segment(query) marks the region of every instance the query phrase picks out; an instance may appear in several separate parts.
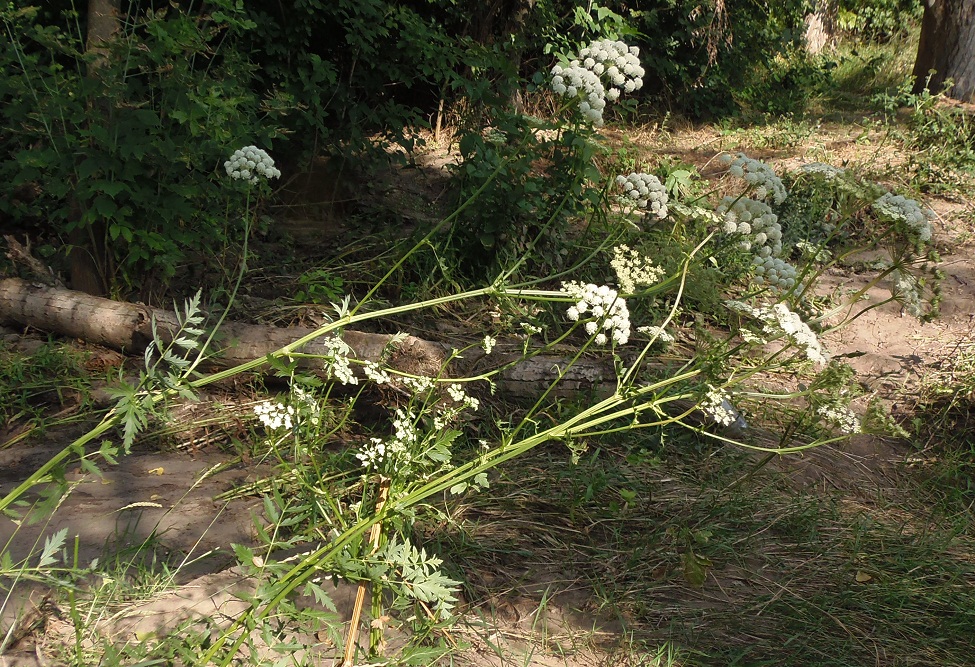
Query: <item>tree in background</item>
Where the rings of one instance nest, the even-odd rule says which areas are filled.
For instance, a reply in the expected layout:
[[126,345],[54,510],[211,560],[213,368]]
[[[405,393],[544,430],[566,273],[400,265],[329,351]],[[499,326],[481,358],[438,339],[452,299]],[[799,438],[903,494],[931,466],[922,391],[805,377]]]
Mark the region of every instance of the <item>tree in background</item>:
[[919,93],[927,87],[936,93],[943,88],[949,79],[953,82],[951,89],[946,91],[949,96],[958,100],[971,101],[975,98],[975,0],[925,0],[919,47],[913,73],[915,79],[914,92]]
[[[109,288],[106,270],[107,251],[104,232],[105,223],[101,220],[84,225],[82,219],[82,203],[73,195],[70,204],[73,227],[68,235],[70,247],[68,260],[73,289],[100,296],[106,294]],[[120,0],[90,0],[88,5],[85,50],[90,56],[87,65],[87,75],[91,78],[97,78],[108,62],[109,54],[108,45],[120,32]],[[105,97],[93,100],[92,113],[101,117],[102,123],[109,119],[111,111]]]

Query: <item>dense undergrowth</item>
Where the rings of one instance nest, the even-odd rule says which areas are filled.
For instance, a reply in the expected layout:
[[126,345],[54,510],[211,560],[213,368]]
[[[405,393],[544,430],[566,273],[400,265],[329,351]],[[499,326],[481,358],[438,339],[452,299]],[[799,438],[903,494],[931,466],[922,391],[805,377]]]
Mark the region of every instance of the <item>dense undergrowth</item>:
[[[30,582],[56,587],[71,630],[55,658],[67,664],[318,664],[327,660],[413,664],[472,659],[465,644],[504,648],[460,629],[507,594],[528,596],[526,580],[551,578],[540,605],[568,579],[585,589],[587,612],[625,628],[632,664],[860,664],[877,656],[920,664],[964,664],[972,626],[970,489],[971,452],[959,446],[925,489],[945,490],[935,511],[914,487],[883,489],[879,500],[806,491],[775,464],[862,433],[919,437],[933,412],[962,425],[969,397],[955,376],[918,408],[919,424],[896,423],[819,340],[864,311],[894,302],[918,320],[937,317],[942,275],[925,192],[970,193],[970,120],[940,105],[938,95],[905,93],[902,37],[878,4],[873,22],[849,27],[893,40],[840,48],[817,62],[783,47],[769,54],[789,16],[732,16],[764,58],[730,91],[730,69],[698,79],[689,61],[637,47],[638,31],[661,26],[601,8],[572,14],[572,28],[587,36],[543,55],[522,44],[526,82],[515,71],[491,92],[506,101],[488,106],[473,73],[502,57],[479,40],[444,41],[459,9],[447,7],[435,22],[409,8],[383,13],[384,3],[313,5],[344,34],[359,31],[353,55],[315,54],[292,64],[288,49],[268,49],[260,72],[219,44],[273,36],[307,45],[311,33],[288,32],[274,11],[223,3],[204,19],[190,12],[144,13],[111,48],[103,82],[65,76],[61,59],[90,65],[99,54],[82,53],[79,40],[24,11],[3,10],[8,32],[28,27],[4,48],[25,107],[6,110],[23,124],[0,139],[13,148],[35,141],[46,147],[12,151],[16,193],[2,213],[25,218],[50,214],[63,238],[80,229],[103,234],[102,278],[118,293],[131,292],[146,272],[177,294],[183,263],[203,263],[214,280],[182,304],[179,332],[159,333],[140,364],[113,378],[113,403],[84,434],[10,488],[0,500],[5,522],[52,511],[72,488],[64,473],[69,462],[94,475],[148,437],[168,409],[218,383],[237,382],[253,405],[208,420],[227,429],[226,452],[272,472],[231,494],[261,498],[254,543],[232,545],[239,571],[255,583],[232,620],[200,619],[162,634],[110,642],[99,625],[119,605],[173,586],[189,553],[170,561],[79,562],[66,531],[48,535],[24,561],[0,556],[2,583],[9,593]],[[292,147],[312,134],[353,154],[370,140],[398,143],[407,162],[420,157],[411,95],[445,96],[458,94],[445,130],[457,139],[442,219],[410,229],[366,223],[383,202],[346,211],[357,229],[345,251],[310,259],[306,270],[274,282],[282,249],[301,255],[266,206],[294,163],[247,144]],[[799,145],[818,120],[802,108],[818,104],[915,156],[904,165],[842,165],[807,159],[785,171],[734,150],[707,149],[696,161],[667,160],[635,142],[606,139],[643,114],[640,89],[706,80],[693,105],[723,99],[747,115],[721,125],[728,142],[766,153]],[[0,375],[11,444],[45,425],[39,399],[88,394],[76,357],[45,346],[28,361],[3,349]],[[326,351],[310,359],[298,341],[261,359],[223,372],[204,372],[222,322],[231,315],[256,319],[249,297],[298,283],[290,295],[262,302],[271,319],[313,321]],[[448,318],[460,323],[436,363],[403,363],[405,338]],[[416,82],[378,53],[405,32],[396,47],[435,64]],[[872,271],[867,287],[848,293],[819,290],[826,273],[851,267]],[[391,336],[380,354],[360,355],[342,336],[361,327]],[[531,395],[507,396],[513,370],[545,359]],[[350,626],[334,614],[335,581],[356,589],[360,598]],[[90,101],[114,77],[109,141]],[[595,632],[543,644],[568,656],[597,642]],[[291,65],[318,88],[335,88],[333,100],[315,98],[285,71]],[[568,386],[572,371],[600,363],[602,381]],[[39,94],[58,96],[61,112],[47,116],[35,106]],[[377,107],[382,80],[405,88]],[[147,87],[158,92],[151,105],[131,104]],[[149,128],[151,152],[131,153]],[[56,49],[50,60],[24,37]],[[880,302],[865,299],[872,287],[888,290]],[[74,142],[100,149],[80,159]],[[120,170],[136,156],[143,171]],[[358,58],[373,65],[352,77]]]

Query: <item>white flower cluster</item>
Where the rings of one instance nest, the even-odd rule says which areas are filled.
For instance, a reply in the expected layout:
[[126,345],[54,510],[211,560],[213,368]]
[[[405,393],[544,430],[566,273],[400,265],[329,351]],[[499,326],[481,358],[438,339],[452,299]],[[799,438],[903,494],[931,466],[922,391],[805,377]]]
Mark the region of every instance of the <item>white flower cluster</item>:
[[665,187],[656,176],[650,174],[633,172],[627,176],[619,175],[615,180],[624,192],[616,198],[622,203],[642,209],[646,209],[649,214],[659,219],[665,218],[668,213],[668,196]]
[[895,269],[891,275],[893,283],[892,292],[907,313],[916,318],[920,318],[923,314],[922,300],[920,292],[920,287],[918,278],[912,274],[903,272]]
[[[604,345],[611,339],[613,343],[621,345],[628,343],[630,332],[629,312],[625,300],[614,290],[606,286],[599,286],[592,284],[583,284],[573,281],[562,283],[562,291],[578,301],[567,310],[567,318],[576,322],[588,312],[593,319],[585,323],[585,330],[591,336],[595,335],[595,344]],[[602,320],[602,331],[599,330],[598,320]]]
[[755,256],[753,260],[754,282],[760,285],[766,283],[775,288],[782,290],[791,289],[796,283],[797,270],[793,265],[777,257],[767,257]]
[[415,394],[422,394],[431,390],[435,387],[436,383],[434,379],[426,376],[417,376],[413,377],[407,376],[402,376],[398,378],[398,382]]
[[269,401],[264,401],[253,407],[254,413],[265,427],[270,430],[289,429],[293,428],[293,419],[296,413],[295,408],[291,406],[286,406],[282,403]]
[[656,342],[664,345],[668,345],[675,342],[675,337],[662,328],[657,326],[642,326],[637,328],[638,332],[648,336]]
[[820,406],[816,411],[819,416],[834,425],[842,432],[848,434],[853,434],[861,432],[861,424],[856,414],[846,407],[837,405],[838,406]]
[[650,286],[658,282],[664,276],[664,270],[654,265],[651,260],[624,244],[615,247],[613,251],[614,256],[609,265],[614,269],[621,292],[627,294],[632,294],[641,286]]
[[767,164],[755,159],[749,158],[743,153],[738,153],[737,155],[723,154],[720,159],[721,163],[728,166],[729,174],[744,179],[751,189],[751,193],[755,199],[764,200],[770,196],[776,204],[780,204],[787,198],[787,192],[782,181]]
[[493,350],[497,343],[497,339],[487,334],[482,341],[482,347],[486,354],[491,354]]
[[803,349],[807,358],[815,363],[824,364],[828,363],[829,356],[810,327],[804,323],[799,315],[791,311],[787,305],[783,303],[774,304],[771,308],[767,307],[757,308],[739,301],[730,300],[725,302],[726,306],[734,311],[746,314],[759,320],[763,323],[763,331],[768,335],[774,336],[779,333],[783,333],[798,347]]
[[579,111],[597,127],[603,125],[603,111],[607,102],[616,102],[622,92],[630,93],[642,87],[644,71],[639,62],[639,48],[628,47],[625,43],[611,40],[602,40],[592,43],[579,51],[578,57],[570,61],[567,66],[556,65],[552,70],[551,88],[557,94],[579,99]]
[[472,410],[477,410],[479,407],[479,403],[478,399],[468,395],[460,384],[456,383],[453,383],[447,386],[447,393],[454,402],[459,404],[464,408],[468,408]]
[[461,385],[457,383],[452,383],[447,386],[447,393],[453,404],[439,403],[435,408],[435,413],[433,421],[433,430],[442,431],[455,421],[464,410],[477,410],[481,404],[478,399],[467,394]]
[[397,408],[393,422],[394,435],[389,439],[371,438],[368,444],[359,451],[356,456],[365,468],[378,467],[385,463],[392,465],[408,465],[411,461],[411,450],[419,442],[419,434],[414,426],[415,418],[412,414]]
[[365,361],[362,369],[365,377],[369,380],[379,385],[388,384],[392,382],[390,375],[375,362]]
[[253,146],[247,146],[234,152],[228,161],[223,164],[227,173],[231,178],[246,180],[252,183],[257,183],[261,177],[268,179],[281,177],[281,172],[275,168],[273,159],[263,150]]
[[763,202],[744,197],[736,198],[726,196],[715,210],[723,219],[723,231],[727,234],[738,234],[744,236],[740,246],[762,258],[779,256],[782,251],[782,231],[777,217],[768,205]]
[[843,176],[846,173],[844,169],[828,164],[819,162],[810,162],[800,166],[799,171],[804,174],[809,175],[822,177],[824,180],[831,181]]
[[815,333],[801,318],[798,314],[791,311],[785,303],[777,303],[771,307],[771,313],[777,326],[798,346],[804,349],[807,358],[815,363],[826,365],[829,360],[829,355],[825,351]]
[[722,390],[717,389],[711,385],[707,385],[709,390],[700,403],[698,407],[716,423],[726,427],[736,423],[740,417],[738,412],[731,403],[728,393]]
[[321,343],[326,349],[324,369],[328,374],[336,379],[342,384],[358,385],[358,381],[349,363],[349,356],[353,354],[352,349],[337,335],[322,339]]
[[905,224],[909,233],[917,238],[920,242],[925,243],[930,241],[932,237],[931,221],[935,218],[934,212],[929,209],[922,209],[916,200],[887,192],[873,203],[874,210],[881,219],[888,222]]

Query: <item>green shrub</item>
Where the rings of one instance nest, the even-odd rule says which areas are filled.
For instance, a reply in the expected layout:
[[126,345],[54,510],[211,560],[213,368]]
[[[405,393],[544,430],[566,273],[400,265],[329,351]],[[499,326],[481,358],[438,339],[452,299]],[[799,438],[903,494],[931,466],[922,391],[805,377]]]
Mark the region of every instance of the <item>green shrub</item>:
[[3,9],[0,15],[9,38],[0,50],[0,115],[4,128],[0,141],[8,158],[0,162],[0,214],[21,223],[40,221],[64,242],[76,228],[96,252],[107,250],[99,265],[104,283],[129,290],[154,278],[163,282],[173,277],[188,252],[223,245],[239,235],[233,212],[228,210],[223,163],[234,149],[253,142],[268,146],[277,134],[274,122],[280,111],[271,100],[262,100],[248,88],[254,67],[242,53],[228,46],[253,25],[229,2],[216,2],[211,14],[193,16],[174,7],[158,11],[129,9],[120,35],[109,44],[104,63],[95,70],[95,55],[84,52],[81,28],[67,29],[43,21],[44,15],[35,8]]

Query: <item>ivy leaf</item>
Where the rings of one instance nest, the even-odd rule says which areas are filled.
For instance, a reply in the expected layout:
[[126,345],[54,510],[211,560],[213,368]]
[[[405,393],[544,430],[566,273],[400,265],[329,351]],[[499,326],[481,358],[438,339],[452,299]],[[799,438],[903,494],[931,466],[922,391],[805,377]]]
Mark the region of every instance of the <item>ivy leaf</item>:
[[689,549],[682,554],[684,576],[688,583],[692,586],[700,588],[705,583],[709,569],[714,564],[708,558],[699,555]]

